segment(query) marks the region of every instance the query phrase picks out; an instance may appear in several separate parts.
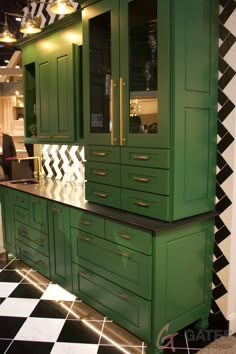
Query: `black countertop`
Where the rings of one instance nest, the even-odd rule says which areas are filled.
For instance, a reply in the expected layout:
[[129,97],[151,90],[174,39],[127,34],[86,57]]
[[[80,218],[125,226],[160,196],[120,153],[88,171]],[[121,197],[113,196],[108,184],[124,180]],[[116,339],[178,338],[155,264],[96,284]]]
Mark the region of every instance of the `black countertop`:
[[18,191],[24,192],[53,201],[68,205],[72,207],[79,208],[110,219],[122,222],[148,230],[157,233],[157,232],[178,227],[190,223],[206,219],[213,218],[218,214],[215,212],[210,212],[172,222],[168,222],[143,216],[118,209],[85,201],[85,195],[84,186],[75,185],[71,183],[48,178],[43,178],[36,184],[24,184],[12,183],[12,181],[1,182],[0,184]]

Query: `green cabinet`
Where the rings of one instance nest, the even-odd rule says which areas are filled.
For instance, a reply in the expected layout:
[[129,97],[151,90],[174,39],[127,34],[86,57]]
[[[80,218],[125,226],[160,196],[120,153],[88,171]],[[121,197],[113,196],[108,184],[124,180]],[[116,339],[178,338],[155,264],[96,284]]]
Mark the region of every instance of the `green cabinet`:
[[13,194],[15,193],[8,188],[5,188],[1,186],[0,189],[1,207],[2,223],[3,243],[6,250],[14,254],[16,249],[15,246],[15,238],[13,216],[13,207],[12,209],[13,201]]
[[[214,210],[216,151],[218,43],[218,2],[210,0],[202,1],[150,0],[145,6],[141,0],[110,1],[102,0],[87,7],[83,14],[84,102],[86,148],[85,152],[88,169],[86,173],[86,200],[167,221],[176,220]],[[111,150],[115,150],[116,158],[110,159],[112,154]],[[142,127],[136,128],[140,117]]]
[[[20,44],[22,48],[22,52],[24,76],[25,121],[25,133],[26,141],[30,142],[51,143],[69,143],[78,142],[83,136],[82,107],[81,92],[82,77],[81,20],[81,15],[76,13],[45,28],[42,32],[32,38],[23,39]],[[32,137],[29,128],[31,124],[37,125],[37,136]]]
[[70,237],[70,218],[69,207],[63,205],[55,202],[50,201],[48,205],[48,214],[50,222],[49,225],[49,234],[50,256],[50,262],[51,278],[60,285],[70,291],[72,290],[71,281],[71,260]]

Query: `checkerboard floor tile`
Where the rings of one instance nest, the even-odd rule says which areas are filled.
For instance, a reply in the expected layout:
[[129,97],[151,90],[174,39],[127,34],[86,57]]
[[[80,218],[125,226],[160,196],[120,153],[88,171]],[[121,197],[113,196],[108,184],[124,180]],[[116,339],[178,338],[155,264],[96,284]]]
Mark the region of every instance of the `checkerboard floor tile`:
[[[145,354],[146,344],[83,302],[75,296],[43,276],[16,258],[9,258],[5,255],[0,255],[0,354],[119,354],[123,353],[130,354]],[[188,340],[183,330],[175,339],[176,354],[197,353],[198,349],[193,351],[188,348]],[[164,354],[172,353],[171,349],[165,349]],[[194,343],[196,349],[198,344]]]

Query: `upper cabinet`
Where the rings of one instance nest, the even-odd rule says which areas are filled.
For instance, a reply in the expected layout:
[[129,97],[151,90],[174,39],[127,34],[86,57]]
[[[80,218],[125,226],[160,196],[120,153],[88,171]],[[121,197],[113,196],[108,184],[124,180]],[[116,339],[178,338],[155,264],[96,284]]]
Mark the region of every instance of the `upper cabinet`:
[[[31,39],[22,42],[23,53],[24,75],[25,113],[25,137],[32,140],[44,143],[72,143],[77,142],[82,138],[83,132],[81,112],[82,112],[81,87],[82,80],[81,75],[81,56],[82,52],[81,48],[82,40],[80,15],[74,14],[69,17],[59,21],[47,27],[39,34]],[[31,129],[33,123],[37,128],[37,136],[31,136]]]
[[[160,2],[159,9],[157,0],[149,0],[148,6],[144,6],[143,1],[139,0],[127,1],[112,0],[112,1],[104,0],[84,9],[82,14],[83,20],[84,74],[84,115],[86,119],[86,141],[96,144],[107,144],[123,146],[169,147],[168,121],[169,85],[168,77],[169,73],[165,68],[169,61],[168,40],[168,2]],[[160,27],[159,20],[160,16],[164,16],[162,37],[167,37],[160,40],[159,31]],[[166,97],[161,107],[159,107],[159,87],[163,88],[161,93]],[[163,71],[167,72],[163,76]]]

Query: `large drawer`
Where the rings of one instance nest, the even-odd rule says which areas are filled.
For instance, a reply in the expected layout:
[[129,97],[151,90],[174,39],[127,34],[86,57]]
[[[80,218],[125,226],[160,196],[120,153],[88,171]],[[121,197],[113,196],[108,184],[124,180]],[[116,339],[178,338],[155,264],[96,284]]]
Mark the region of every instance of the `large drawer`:
[[22,242],[18,240],[16,240],[16,250],[17,256],[27,264],[34,268],[44,275],[50,278],[49,258]]
[[26,243],[36,250],[48,256],[49,255],[48,236],[48,235],[41,232],[21,223],[17,221],[15,221],[15,228],[16,238]]
[[86,146],[85,151],[85,157],[87,161],[91,161],[115,163],[120,164],[120,149],[119,147],[109,146]]
[[158,168],[169,169],[170,167],[170,151],[166,149],[157,149],[133,148],[128,148],[122,147],[121,152],[121,164],[125,164],[128,165],[145,167]]
[[86,180],[93,182],[111,185],[118,186],[120,186],[120,165],[112,164],[110,163],[88,162],[87,161],[85,170],[86,174]]
[[16,205],[14,205],[14,216],[15,220],[17,220],[26,224],[28,224],[30,223],[30,219],[29,210],[18,206]]
[[151,302],[142,298],[111,282],[101,277],[85,268],[72,264],[73,284],[73,292],[76,294],[86,302],[96,309],[112,319],[131,332],[145,341],[150,342],[151,312]]
[[139,214],[146,216],[168,221],[169,219],[169,197],[160,195],[131,190],[123,189],[122,187],[121,192],[121,208],[124,210]]
[[26,193],[18,191],[14,191],[13,196],[13,204],[20,206],[21,206],[27,209],[29,206],[29,195]]
[[95,214],[84,211],[74,208],[70,208],[70,225],[75,228],[101,237],[104,237],[104,218],[100,216],[95,215]]
[[152,257],[135,251],[125,247],[92,235],[79,235],[78,248],[79,264],[101,276],[147,299],[151,299],[152,264]]
[[116,208],[120,208],[120,188],[114,186],[104,185],[97,183],[90,182],[86,182],[86,193],[85,197],[88,201],[109,206]]
[[127,247],[148,255],[152,255],[152,233],[138,228],[121,223],[109,220],[105,220],[105,238],[120,245]]
[[169,170],[159,169],[147,168],[131,166],[127,166],[123,165],[121,168],[121,187],[129,189],[138,190],[146,192],[153,193],[168,195],[169,193],[169,177],[170,175]]

